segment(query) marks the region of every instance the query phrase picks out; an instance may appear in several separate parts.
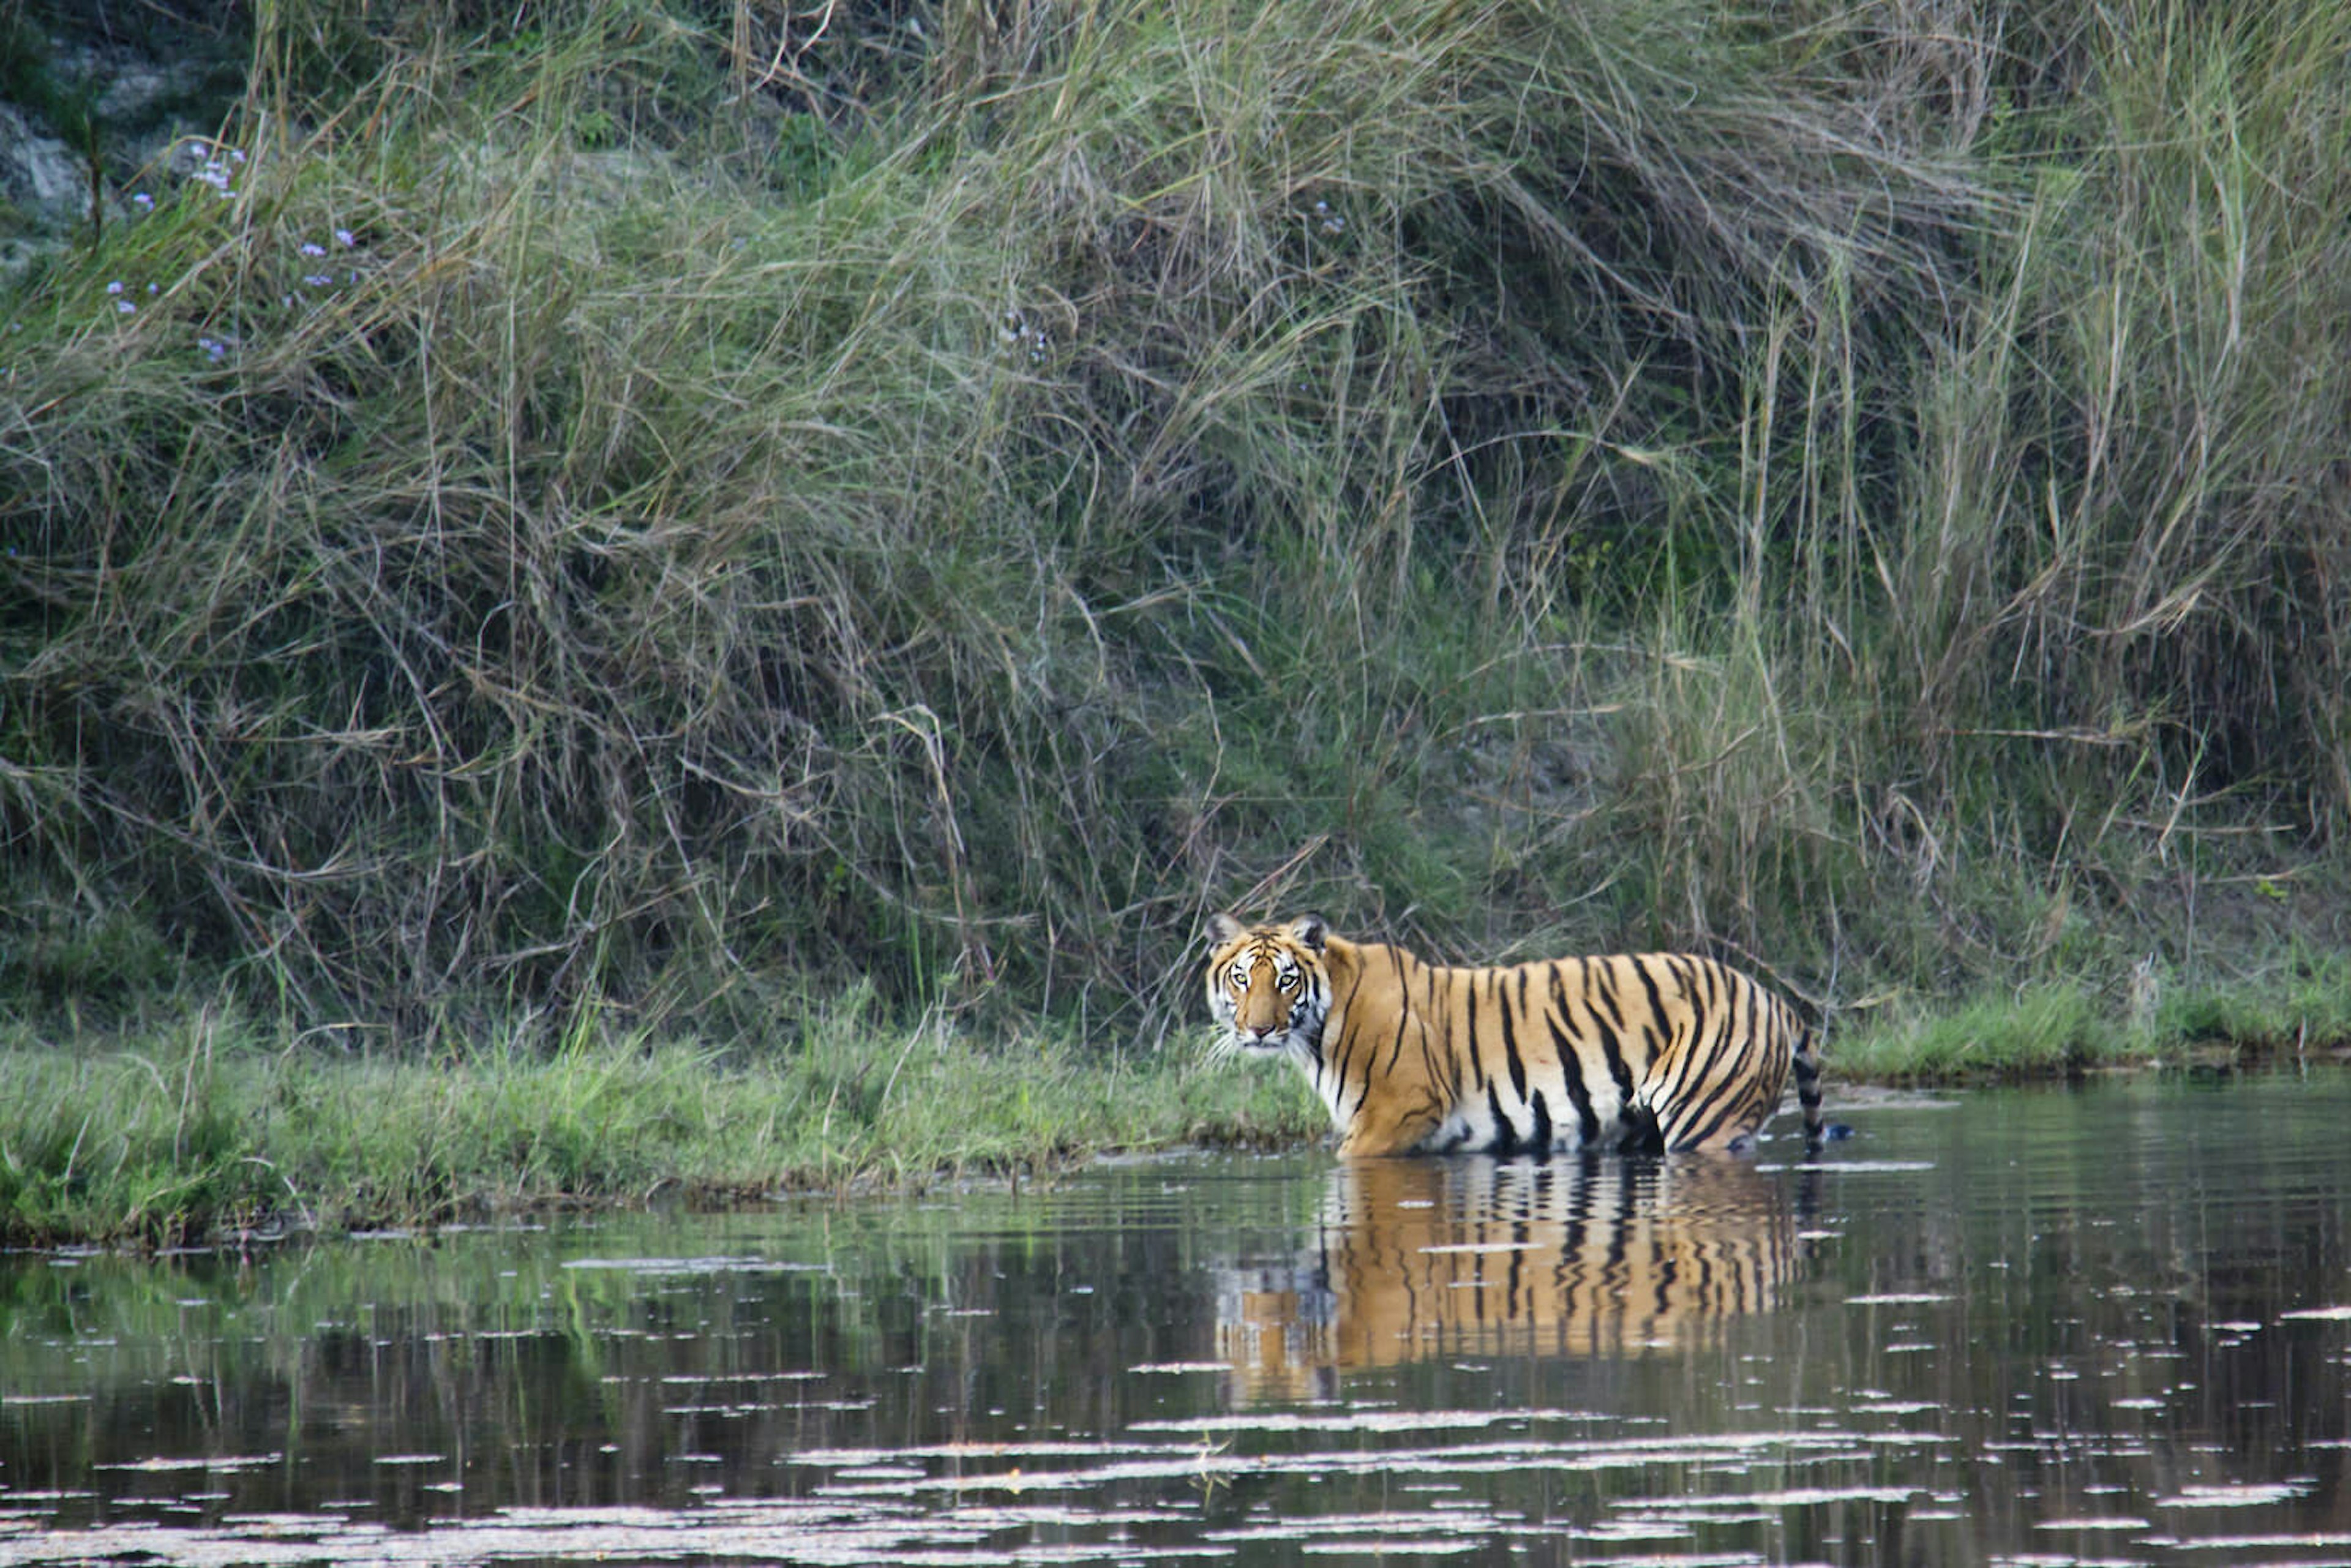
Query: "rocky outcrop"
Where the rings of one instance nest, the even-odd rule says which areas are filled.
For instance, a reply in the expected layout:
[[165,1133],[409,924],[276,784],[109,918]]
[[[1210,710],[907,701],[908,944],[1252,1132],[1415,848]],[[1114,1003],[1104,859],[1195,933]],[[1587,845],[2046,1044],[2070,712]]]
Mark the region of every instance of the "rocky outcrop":
[[16,57],[0,108],[0,266],[20,267],[45,249],[89,229],[93,217],[110,223],[133,214],[169,181],[172,149],[188,138],[215,131],[243,87],[245,49],[240,40],[220,32],[174,28],[133,34],[110,31],[96,18],[66,5],[45,26],[22,19],[8,26],[0,43]]

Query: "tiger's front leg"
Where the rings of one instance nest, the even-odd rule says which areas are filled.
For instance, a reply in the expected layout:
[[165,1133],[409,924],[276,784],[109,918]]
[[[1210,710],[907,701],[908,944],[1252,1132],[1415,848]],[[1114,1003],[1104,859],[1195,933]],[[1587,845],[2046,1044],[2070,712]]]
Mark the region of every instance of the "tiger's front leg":
[[1384,1120],[1358,1116],[1343,1137],[1335,1152],[1342,1157],[1377,1157],[1421,1153],[1440,1126],[1441,1120],[1434,1111],[1405,1114]]

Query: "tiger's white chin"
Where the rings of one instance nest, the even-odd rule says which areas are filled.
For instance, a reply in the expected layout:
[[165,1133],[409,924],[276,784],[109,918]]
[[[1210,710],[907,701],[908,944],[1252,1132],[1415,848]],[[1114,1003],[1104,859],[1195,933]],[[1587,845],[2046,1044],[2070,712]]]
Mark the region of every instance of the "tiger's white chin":
[[1215,1054],[1225,1057],[1240,1056],[1280,1057],[1304,1053],[1311,1051],[1308,1037],[1292,1028],[1265,1037],[1228,1029],[1222,1035]]

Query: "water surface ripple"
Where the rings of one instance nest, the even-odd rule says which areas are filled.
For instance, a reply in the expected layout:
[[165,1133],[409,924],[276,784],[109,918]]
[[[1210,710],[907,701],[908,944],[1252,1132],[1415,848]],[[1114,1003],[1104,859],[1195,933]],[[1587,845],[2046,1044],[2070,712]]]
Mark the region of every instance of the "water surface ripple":
[[1050,1186],[711,1216],[649,1215],[141,1260],[98,1253],[0,1256],[0,1563],[679,1561],[912,1564],[1387,1562],[1642,1563],[2306,1563],[2351,1562],[2350,1074],[2331,1071],[2213,1082],[2146,1076],[2082,1088],[1847,1100],[1858,1136],[1808,1164],[1784,1134],[1755,1159],[1520,1163],[1186,1156],[1105,1163]]

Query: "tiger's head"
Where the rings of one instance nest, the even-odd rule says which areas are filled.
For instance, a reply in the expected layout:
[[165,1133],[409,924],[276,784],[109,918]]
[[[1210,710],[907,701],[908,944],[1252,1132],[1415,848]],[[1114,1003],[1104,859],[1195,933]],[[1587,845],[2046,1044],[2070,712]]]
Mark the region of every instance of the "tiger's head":
[[1207,935],[1213,947],[1206,976],[1210,1009],[1222,1031],[1213,1046],[1219,1057],[1242,1051],[1291,1053],[1310,1066],[1319,1059],[1323,1027],[1331,1007],[1332,987],[1325,954],[1328,925],[1319,915],[1305,915],[1288,924],[1246,927],[1229,915],[1218,914],[1209,919]]

